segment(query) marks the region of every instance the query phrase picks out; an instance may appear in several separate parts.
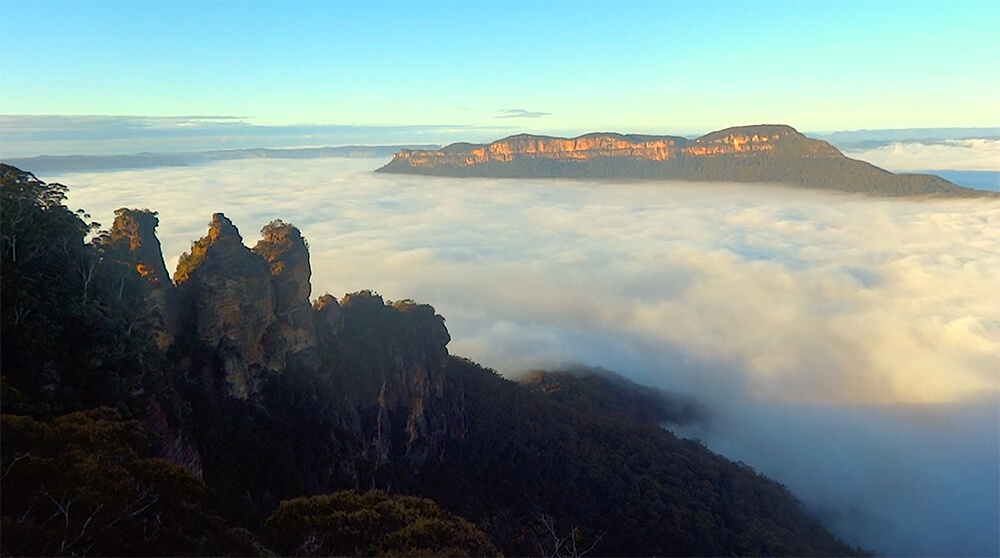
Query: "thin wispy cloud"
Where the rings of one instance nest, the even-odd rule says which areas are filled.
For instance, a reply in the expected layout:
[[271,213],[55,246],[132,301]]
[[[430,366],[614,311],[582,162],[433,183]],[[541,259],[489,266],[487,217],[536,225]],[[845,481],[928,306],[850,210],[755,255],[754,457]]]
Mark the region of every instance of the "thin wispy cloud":
[[43,155],[113,155],[143,153],[185,152],[223,149],[313,147],[371,144],[444,144],[471,137],[480,140],[494,139],[509,132],[509,127],[441,124],[419,125],[259,125],[239,116],[194,116],[172,117],[26,115],[0,115],[0,128],[2,132],[2,155],[4,159],[33,157]]
[[390,299],[412,298],[432,304],[445,317],[452,339],[449,350],[514,376],[530,368],[577,363],[617,370],[642,383],[693,395],[714,411],[710,429],[685,432],[785,483],[844,538],[884,554],[989,554],[998,547],[1000,425],[1000,306],[1000,202],[976,200],[886,200],[762,186],[711,184],[455,179],[371,173],[385,160],[310,159],[230,161],[195,167],[57,176],[70,187],[70,203],[109,225],[118,206],[145,207],[160,211],[160,235],[168,267],[205,232],[213,211],[225,211],[252,246],[261,227],[276,217],[298,225],[311,245],[313,296],[372,288]]
[[503,109],[499,112],[502,113],[494,118],[527,118],[538,119],[552,114],[548,112],[534,111],[518,108],[511,108],[507,109]]

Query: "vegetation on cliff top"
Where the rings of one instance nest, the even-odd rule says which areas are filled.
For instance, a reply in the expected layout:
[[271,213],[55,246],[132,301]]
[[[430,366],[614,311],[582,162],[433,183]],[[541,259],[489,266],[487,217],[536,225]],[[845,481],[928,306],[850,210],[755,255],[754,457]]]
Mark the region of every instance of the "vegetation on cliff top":
[[531,390],[545,394],[549,399],[569,406],[587,415],[603,415],[646,426],[660,426],[666,424],[682,425],[708,420],[708,411],[692,398],[678,394],[665,392],[635,383],[615,373],[600,369],[581,368],[565,371],[532,371],[519,379],[519,383]]
[[424,498],[390,495],[378,489],[361,494],[354,491],[344,491],[329,495],[298,498],[282,502],[278,509],[268,518],[264,526],[264,537],[270,547],[282,555],[309,556],[494,556],[498,553],[484,532],[466,520],[443,511],[435,502]]

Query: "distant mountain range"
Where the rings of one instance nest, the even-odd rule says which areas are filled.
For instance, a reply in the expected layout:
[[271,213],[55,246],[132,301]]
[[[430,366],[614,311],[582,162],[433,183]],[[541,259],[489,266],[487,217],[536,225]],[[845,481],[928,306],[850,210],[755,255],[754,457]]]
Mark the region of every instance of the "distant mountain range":
[[778,183],[801,187],[862,193],[880,196],[988,196],[993,194],[962,187],[938,176],[921,174],[894,174],[865,162],[848,158],[826,141],[809,138],[787,125],[757,125],[727,128],[691,140],[676,136],[626,135],[615,133],[591,133],[571,139],[523,134],[509,137],[487,144],[454,143],[441,149],[426,150],[402,149],[379,172],[403,173],[463,177],[629,179]]
[[438,145],[418,145],[401,145],[375,146],[359,145],[306,148],[254,148],[168,153],[143,153],[108,155],[45,155],[32,157],[8,159],[4,162],[16,167],[29,168],[39,174],[57,172],[82,172],[148,168],[189,166],[220,161],[269,158],[276,159],[307,159],[328,157],[349,158],[386,158],[403,149],[438,149]]
[[838,131],[830,133],[814,134],[815,138],[827,141],[843,150],[868,149],[876,148],[899,143],[912,143],[935,144],[958,140],[973,139],[1000,139],[1000,128],[992,127],[983,127],[969,128],[917,128],[895,129],[853,130]]

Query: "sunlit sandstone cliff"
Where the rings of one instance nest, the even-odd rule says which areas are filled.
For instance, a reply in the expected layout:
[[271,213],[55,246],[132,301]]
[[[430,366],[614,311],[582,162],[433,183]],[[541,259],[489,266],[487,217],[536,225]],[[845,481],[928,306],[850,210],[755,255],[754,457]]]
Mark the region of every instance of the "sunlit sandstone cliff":
[[[604,157],[625,158],[653,161],[664,161],[685,156],[750,155],[773,151],[778,144],[800,142],[806,138],[788,126],[759,126],[743,128],[733,128],[710,134],[694,140],[671,136],[627,135],[612,133],[593,133],[570,139],[522,134],[502,139],[487,145],[453,144],[440,150],[400,150],[393,159],[407,160],[412,167],[432,167],[442,165],[470,166],[488,162],[512,162],[519,159],[586,160]],[[840,155],[835,148],[824,142],[818,142],[808,155],[831,157]]]
[[883,195],[983,195],[976,191],[960,187],[937,176],[925,175],[896,175],[865,162],[848,158],[827,142],[809,138],[787,125],[758,125],[728,128],[692,140],[674,136],[628,135],[613,133],[593,133],[570,139],[522,134],[502,139],[489,144],[456,143],[439,150],[400,150],[391,161],[377,171],[446,176],[474,176],[485,177],[639,179],[781,183],[789,185]]

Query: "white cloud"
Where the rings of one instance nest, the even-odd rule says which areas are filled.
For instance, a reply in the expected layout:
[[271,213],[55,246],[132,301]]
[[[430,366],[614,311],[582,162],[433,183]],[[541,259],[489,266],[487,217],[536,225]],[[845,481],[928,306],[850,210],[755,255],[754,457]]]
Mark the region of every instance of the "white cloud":
[[900,172],[928,170],[1000,171],[1000,139],[962,139],[960,140],[946,140],[931,143],[913,142],[896,142],[888,145],[867,149],[844,151],[847,156],[866,161],[892,172]]
[[500,115],[495,116],[495,118],[540,118],[551,115],[551,113],[540,111],[532,111],[520,108],[512,108],[508,109],[504,109],[500,110]]
[[846,537],[885,553],[991,553],[998,547],[995,531],[969,528],[1000,521],[995,485],[1000,474],[997,405],[1000,383],[1000,202],[977,200],[886,200],[764,186],[710,184],[451,179],[371,173],[380,160],[317,159],[233,161],[194,167],[39,177],[69,184],[71,205],[84,207],[108,226],[117,207],[147,207],[160,211],[160,235],[168,266],[206,231],[212,212],[225,211],[252,247],[262,226],[276,217],[298,225],[311,245],[314,296],[373,288],[389,299],[412,298],[433,304],[445,318],[453,339],[449,349],[513,376],[531,367],[575,362],[617,370],[640,382],[695,395],[717,412],[712,430],[698,432],[711,446],[786,483]]

